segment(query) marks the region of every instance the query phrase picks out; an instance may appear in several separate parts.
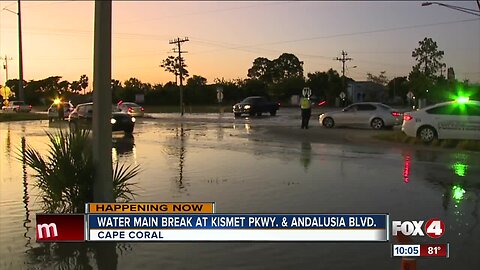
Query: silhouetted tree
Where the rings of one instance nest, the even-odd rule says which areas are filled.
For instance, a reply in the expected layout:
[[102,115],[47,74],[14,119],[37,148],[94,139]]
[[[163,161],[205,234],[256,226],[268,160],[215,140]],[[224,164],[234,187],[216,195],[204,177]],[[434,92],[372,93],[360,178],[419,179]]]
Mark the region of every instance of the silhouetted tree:
[[[162,60],[162,64],[160,66],[164,68],[167,72],[173,73],[175,76],[175,84],[177,84],[178,77],[180,74],[180,67],[182,71],[182,79],[187,79],[185,78],[189,77],[189,73],[187,69],[186,68],[187,66],[183,57],[181,58],[172,56],[168,56],[166,59]],[[180,66],[180,61],[182,64],[181,68]]]

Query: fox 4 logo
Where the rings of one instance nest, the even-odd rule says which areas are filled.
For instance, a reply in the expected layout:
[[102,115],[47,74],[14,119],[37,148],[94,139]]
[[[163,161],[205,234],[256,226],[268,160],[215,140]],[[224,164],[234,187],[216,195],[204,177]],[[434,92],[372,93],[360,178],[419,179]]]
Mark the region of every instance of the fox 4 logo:
[[[425,234],[432,238],[440,238],[445,232],[445,226],[444,222],[439,219],[431,219],[426,222],[422,221],[392,221],[392,232],[393,236],[397,236],[398,232],[400,232],[404,235],[409,236],[425,236]],[[425,224],[425,226],[421,225]]]

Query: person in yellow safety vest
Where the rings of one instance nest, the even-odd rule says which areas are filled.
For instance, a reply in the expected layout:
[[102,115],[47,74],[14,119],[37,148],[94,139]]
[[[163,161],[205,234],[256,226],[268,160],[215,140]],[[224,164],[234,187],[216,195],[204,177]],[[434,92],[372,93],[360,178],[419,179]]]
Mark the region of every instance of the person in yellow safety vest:
[[309,120],[311,116],[311,106],[310,99],[307,97],[303,97],[301,101],[301,111],[302,121],[301,128],[304,129],[308,129],[308,126]]

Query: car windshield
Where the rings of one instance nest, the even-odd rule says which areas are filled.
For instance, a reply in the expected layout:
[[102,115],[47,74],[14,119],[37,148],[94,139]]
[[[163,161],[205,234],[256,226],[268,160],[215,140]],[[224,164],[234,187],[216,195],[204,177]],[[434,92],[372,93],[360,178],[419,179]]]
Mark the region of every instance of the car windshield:
[[250,97],[245,99],[240,103],[256,103],[264,101],[265,99],[261,97]]

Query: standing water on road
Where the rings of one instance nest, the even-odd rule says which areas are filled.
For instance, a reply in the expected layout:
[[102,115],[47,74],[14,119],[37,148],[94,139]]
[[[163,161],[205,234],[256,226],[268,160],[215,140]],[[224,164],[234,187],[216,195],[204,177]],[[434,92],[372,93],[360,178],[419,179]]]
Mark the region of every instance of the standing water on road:
[[[418,261],[417,269],[480,269],[479,251],[480,227],[478,218],[480,193],[480,157],[478,153],[454,151],[429,151],[395,147],[375,147],[314,143],[303,140],[285,142],[260,136],[264,128],[255,121],[197,121],[186,123],[175,121],[164,121],[160,118],[139,120],[132,138],[115,134],[113,138],[112,160],[141,165],[141,173],[134,179],[138,202],[215,201],[217,213],[389,213],[394,220],[423,220],[436,217],[442,219],[447,226],[442,241],[451,245],[450,259],[426,259]],[[21,161],[21,150],[28,144],[45,153],[48,148],[45,131],[54,131],[46,121],[0,123],[0,269],[50,269],[83,267],[97,269],[222,269],[230,268],[265,269],[400,269],[400,260],[390,257],[391,243],[152,243],[68,244],[43,246],[35,242],[35,213],[41,212],[41,199],[37,195],[31,171]],[[91,250],[100,250],[105,256],[93,256]],[[419,239],[420,243],[428,243],[428,239]]]

